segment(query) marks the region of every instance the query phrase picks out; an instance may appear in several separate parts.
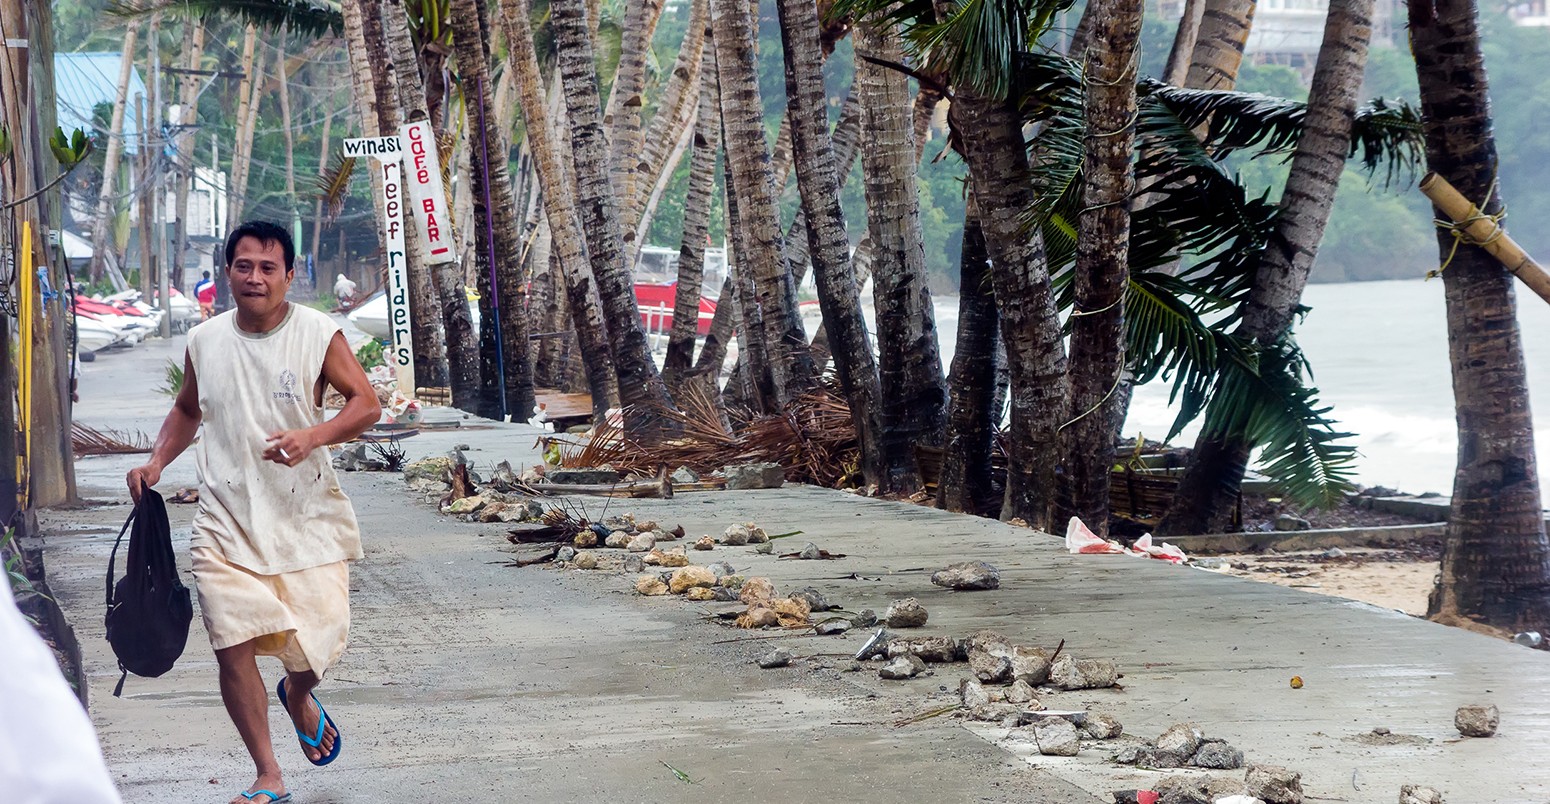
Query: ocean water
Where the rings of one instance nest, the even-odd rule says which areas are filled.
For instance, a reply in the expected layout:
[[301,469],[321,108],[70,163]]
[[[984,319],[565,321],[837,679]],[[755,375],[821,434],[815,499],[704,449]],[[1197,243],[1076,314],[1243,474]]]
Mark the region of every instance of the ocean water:
[[[1366,486],[1380,485],[1411,492],[1451,493],[1457,442],[1441,280],[1411,280],[1310,285],[1303,302],[1313,309],[1297,329],[1297,337],[1312,366],[1321,401],[1334,406],[1333,414],[1360,452],[1355,478]],[[1517,300],[1535,422],[1541,484],[1545,499],[1550,502],[1550,306],[1519,285]],[[1168,385],[1155,383],[1136,389],[1124,431],[1159,440],[1166,435],[1177,411],[1168,406]],[[957,314],[957,298],[943,297],[935,305],[945,368],[950,365]],[[1189,446],[1199,428],[1190,428],[1173,442]]]

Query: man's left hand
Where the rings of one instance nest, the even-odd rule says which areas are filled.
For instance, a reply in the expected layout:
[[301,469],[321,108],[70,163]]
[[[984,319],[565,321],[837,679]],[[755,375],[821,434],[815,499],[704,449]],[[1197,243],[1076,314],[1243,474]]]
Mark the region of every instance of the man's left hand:
[[268,436],[269,447],[261,454],[264,459],[290,467],[296,467],[317,446],[308,430],[276,431]]

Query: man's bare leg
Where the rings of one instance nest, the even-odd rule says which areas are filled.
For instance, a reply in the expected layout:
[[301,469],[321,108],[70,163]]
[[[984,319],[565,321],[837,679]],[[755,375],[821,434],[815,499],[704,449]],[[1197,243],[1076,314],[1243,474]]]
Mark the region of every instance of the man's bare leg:
[[[322,712],[313,702],[311,693],[321,681],[315,673],[310,671],[288,672],[286,681],[287,707],[291,718],[298,731],[305,734],[310,738],[316,735]],[[336,734],[335,729],[331,726],[325,729],[320,749],[303,743],[302,748],[309,760],[317,761],[332,751]]]
[[[247,792],[264,789],[284,796],[285,788],[280,767],[275,757],[270,736],[267,712],[268,706],[268,692],[256,665],[256,647],[253,640],[233,647],[214,651],[218,662],[221,697],[230,717],[255,764],[257,778]],[[239,796],[231,799],[231,804],[248,804],[249,799]],[[261,800],[257,804],[268,804]]]

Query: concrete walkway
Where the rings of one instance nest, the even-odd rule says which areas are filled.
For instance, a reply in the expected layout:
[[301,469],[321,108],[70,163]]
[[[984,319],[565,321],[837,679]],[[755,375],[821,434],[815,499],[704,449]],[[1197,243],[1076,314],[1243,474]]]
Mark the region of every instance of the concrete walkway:
[[[509,567],[501,527],[457,522],[437,514],[392,475],[344,474],[365,530],[367,558],[354,568],[354,627],[350,651],[320,693],[346,734],[343,758],[327,770],[308,767],[280,718],[272,726],[298,804],[325,802],[666,801],[1109,801],[1108,790],[1147,785],[1172,772],[1139,771],[1109,763],[1110,747],[1069,759],[1031,757],[1031,767],[990,742],[1004,734],[941,717],[898,728],[892,722],[951,702],[963,664],[903,683],[841,670],[865,634],[731,642],[751,635],[703,621],[703,607],[674,598],[636,598],[624,574]],[[671,501],[613,501],[610,508],[682,525],[695,537],[743,520],[804,535],[780,543],[796,550],[806,539],[848,558],[824,562],[787,561],[735,547],[702,554],[790,589],[813,585],[852,611],[914,595],[932,612],[922,635],[995,628],[1016,640],[1119,661],[1125,688],[1046,696],[1050,709],[1098,708],[1120,717],[1129,735],[1153,738],[1174,722],[1191,721],[1242,749],[1250,759],[1299,769],[1310,800],[1390,802],[1403,782],[1433,785],[1455,802],[1546,802],[1550,795],[1550,655],[1360,604],[1157,562],[1114,556],[1067,556],[1052,537],[988,521],[814,488],[792,487],[775,491],[684,494]],[[214,663],[198,623],[181,664],[161,679],[131,678],[121,700],[109,696],[117,675],[101,630],[102,574],[126,506],[109,504],[47,515],[49,579],[83,640],[95,721],[127,802],[223,802],[251,781],[251,769],[216,695]],[[88,425],[154,430],[168,399],[133,390],[164,356],[181,353],[180,341],[104,358],[86,367],[78,416]],[[525,427],[424,434],[404,442],[412,455],[432,455],[463,442],[476,465],[532,462],[534,434]],[[988,560],[1003,571],[1000,591],[962,593],[929,585],[930,570],[970,558]],[[121,477],[137,458],[89,458],[77,463],[83,496],[106,502],[123,497]],[[1491,740],[1459,740],[1452,711],[1465,703],[1494,703],[1502,709],[1502,730]],[[762,672],[748,662],[778,643],[802,657],[789,668]],[[182,460],[165,474],[164,494],[194,482],[191,460]],[[175,538],[185,541],[192,507],[174,507]],[[1384,745],[1363,737],[1376,726],[1401,736]],[[684,785],[662,762],[695,779]]]

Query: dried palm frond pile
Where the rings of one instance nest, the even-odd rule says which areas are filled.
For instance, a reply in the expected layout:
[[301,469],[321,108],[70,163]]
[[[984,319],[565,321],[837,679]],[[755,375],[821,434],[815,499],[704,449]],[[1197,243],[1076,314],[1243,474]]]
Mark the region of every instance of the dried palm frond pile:
[[562,467],[592,467],[608,465],[619,471],[644,477],[654,475],[660,467],[686,467],[703,475],[730,465],[758,462],[780,463],[788,480],[832,487],[852,486],[859,477],[857,441],[848,406],[841,397],[824,388],[799,397],[780,414],[757,416],[728,434],[713,403],[696,394],[682,394],[679,411],[651,411],[651,415],[666,421],[673,435],[648,441],[631,437],[617,420],[604,421],[586,440],[571,442],[553,439],[550,443]]
[[96,429],[78,422],[73,422],[71,440],[73,453],[77,456],[148,453],[152,451],[152,443],[150,438],[142,432],[127,432],[110,429]]

